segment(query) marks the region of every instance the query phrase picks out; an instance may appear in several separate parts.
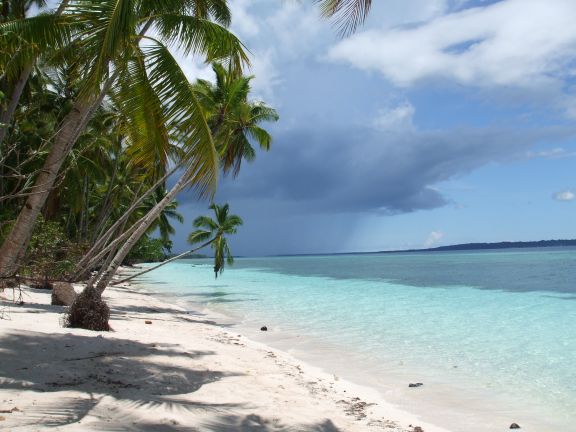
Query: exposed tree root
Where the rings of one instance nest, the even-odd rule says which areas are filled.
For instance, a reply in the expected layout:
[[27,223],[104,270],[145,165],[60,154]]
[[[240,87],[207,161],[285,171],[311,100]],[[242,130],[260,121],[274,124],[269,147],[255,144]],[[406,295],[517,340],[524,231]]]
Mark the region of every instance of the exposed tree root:
[[106,303],[102,300],[101,295],[94,289],[85,289],[82,293],[78,295],[76,299],[70,307],[64,321],[66,327],[79,328],[96,331],[109,331],[110,327],[108,322],[110,315],[110,310]]

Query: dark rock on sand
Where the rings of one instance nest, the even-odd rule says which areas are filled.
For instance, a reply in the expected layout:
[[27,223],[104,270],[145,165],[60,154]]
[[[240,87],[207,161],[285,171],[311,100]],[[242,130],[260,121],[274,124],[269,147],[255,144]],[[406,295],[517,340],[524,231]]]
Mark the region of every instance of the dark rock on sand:
[[410,383],[408,387],[413,388],[423,386],[423,383]]
[[517,423],[513,423],[510,425],[510,429],[519,429],[521,428]]
[[76,293],[71,283],[65,282],[54,282],[53,285],[51,300],[51,305],[71,306],[76,298]]
[[262,326],[260,330],[263,331],[267,331],[267,329],[268,331],[267,326]]

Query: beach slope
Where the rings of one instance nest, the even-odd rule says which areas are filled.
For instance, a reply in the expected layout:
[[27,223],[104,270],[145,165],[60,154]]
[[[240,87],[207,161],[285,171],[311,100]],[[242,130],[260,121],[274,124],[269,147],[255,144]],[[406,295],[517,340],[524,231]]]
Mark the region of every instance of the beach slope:
[[439,428],[419,422],[416,416],[397,409],[380,399],[378,395],[304,364],[289,355],[243,337],[229,325],[202,313],[186,310],[126,285],[107,289],[106,298],[111,307],[113,331],[100,333],[60,327],[64,307],[50,305],[50,292],[23,288],[21,305],[12,302],[12,290],[1,293],[0,314],[0,429],[14,431],[54,430],[79,431],[322,431],[326,432],[380,430],[392,432],[410,431],[443,432]]

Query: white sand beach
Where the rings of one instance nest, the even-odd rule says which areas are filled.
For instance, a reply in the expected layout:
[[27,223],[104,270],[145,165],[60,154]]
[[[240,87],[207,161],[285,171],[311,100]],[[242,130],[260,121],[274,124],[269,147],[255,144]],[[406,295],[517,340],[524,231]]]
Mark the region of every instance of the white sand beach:
[[50,292],[25,288],[22,292],[22,306],[12,302],[12,290],[3,291],[0,307],[0,429],[11,431],[61,430],[76,431],[320,431],[326,432],[382,430],[392,432],[447,432],[441,428],[420,421],[416,415],[395,408],[370,389],[358,386],[303,363],[288,354],[250,340],[209,314],[186,310],[127,285],[109,288],[104,294],[111,308],[113,332],[95,332],[61,327],[61,317],[66,308],[50,305]]

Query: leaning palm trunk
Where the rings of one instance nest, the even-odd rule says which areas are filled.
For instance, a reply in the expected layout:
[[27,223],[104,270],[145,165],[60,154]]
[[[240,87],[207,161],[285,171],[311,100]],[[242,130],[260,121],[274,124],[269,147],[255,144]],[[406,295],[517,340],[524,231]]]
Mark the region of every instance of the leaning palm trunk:
[[91,106],[86,104],[75,106],[71,113],[67,115],[60,129],[55,138],[54,144],[34,185],[31,189],[28,197],[10,233],[0,248],[0,277],[8,277],[16,273],[19,267],[18,258],[27,247],[33,229],[37,218],[56,180],[59,171],[70,150],[87,123],[90,115]]
[[[112,252],[118,249],[119,244],[124,241],[136,230],[143,218],[140,218],[137,222],[124,232],[120,228],[119,232],[122,232],[122,234],[109,243],[108,242],[114,233],[110,233],[110,237],[106,238],[105,243],[108,243],[105,247],[98,252],[86,264],[75,273],[72,280],[77,281],[83,280],[90,271],[93,268],[99,265],[103,258]],[[107,264],[103,264],[104,268],[108,265]]]
[[29,195],[11,231],[0,248],[0,277],[9,277],[14,275],[18,270],[21,261],[18,259],[24,254],[30,239],[36,220],[52,189],[65,159],[70,152],[80,135],[85,129],[90,119],[101,103],[117,76],[116,74],[109,78],[96,98],[91,101],[76,102],[70,113],[65,117],[54,139],[54,143],[42,169],[28,195]]
[[126,278],[111,283],[111,285],[117,285],[126,282],[144,274],[154,270],[176,260],[183,258],[207,246],[215,241],[215,239],[211,239],[211,240],[207,242],[196,248],[187,251],[164,261],[152,267],[140,272],[138,272]]
[[[137,228],[144,218],[141,218],[129,228],[125,230],[126,222],[118,229],[118,233],[122,233],[120,236],[116,237],[113,241],[109,242],[115,232],[110,232],[109,236],[106,238],[104,244],[108,243],[105,247],[98,252],[82,269],[78,270],[71,279],[71,281],[76,281],[85,280],[92,268],[93,268],[99,265],[104,257],[107,256],[106,260],[100,266],[101,270],[107,268],[118,249],[120,243],[126,240]],[[98,273],[91,278],[88,284],[91,285],[96,281],[100,274]]]
[[[61,167],[79,137],[84,131],[94,113],[100,105],[116,80],[120,75],[121,69],[116,69],[105,81],[99,93],[94,97],[87,99],[83,98],[76,101],[70,113],[66,115],[55,137],[53,146],[35,183],[24,206],[21,211],[10,233],[0,248],[0,278],[14,275],[18,270],[21,262],[19,258],[23,256],[29,243],[36,220],[53,187]],[[143,27],[139,35],[143,36],[153,23],[150,18]],[[59,15],[64,9],[70,0],[63,0],[57,12]]]
[[[125,232],[111,243],[106,245],[115,233],[124,231],[120,227],[124,224],[129,217],[138,207],[143,201],[147,198],[173,174],[181,166],[177,164],[150,188],[136,199],[132,204],[114,224],[104,233],[100,235],[98,239],[89,250],[76,265],[73,274],[78,275],[82,275],[93,266],[108,252],[117,244],[127,238],[129,230]],[[141,218],[136,224],[140,223],[142,220]]]
[[[104,231],[105,225],[112,211],[112,205],[111,198],[112,192],[118,171],[119,159],[117,154],[114,163],[112,175],[108,185],[107,191],[103,200],[102,207],[97,219],[95,221],[95,230],[94,228],[90,241],[92,245],[98,237]],[[141,183],[140,188],[143,187]]]
[[11,94],[9,103],[5,111],[2,111],[0,118],[0,145],[2,144],[7,134],[12,118],[17,107],[21,96],[30,75],[33,69],[33,64],[30,63],[24,67],[19,76],[18,80],[15,84]]
[[111,280],[116,271],[128,253],[154,221],[182,189],[192,181],[185,173],[163,199],[146,215],[125,244],[121,246],[107,266],[103,266],[101,271],[90,280],[83,292],[79,295],[71,306],[66,317],[66,326],[71,327],[78,327],[95,331],[109,330],[108,320],[109,310],[101,297],[103,292]]
[[[110,251],[106,257],[106,258],[102,263],[102,269],[106,269],[110,264],[116,253],[118,249],[119,248],[115,248]],[[94,286],[97,281],[99,276],[99,272],[95,272],[88,280],[86,284],[90,288],[94,287]]]
[[98,292],[102,293],[111,281],[113,276],[127,255],[137,242],[159,216],[166,207],[173,201],[177,194],[187,186],[191,181],[190,176],[185,173],[165,196],[161,201],[156,204],[153,208],[143,219],[138,227],[118,251],[109,266],[102,272],[96,284],[96,288]]

